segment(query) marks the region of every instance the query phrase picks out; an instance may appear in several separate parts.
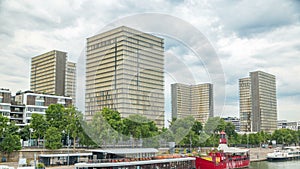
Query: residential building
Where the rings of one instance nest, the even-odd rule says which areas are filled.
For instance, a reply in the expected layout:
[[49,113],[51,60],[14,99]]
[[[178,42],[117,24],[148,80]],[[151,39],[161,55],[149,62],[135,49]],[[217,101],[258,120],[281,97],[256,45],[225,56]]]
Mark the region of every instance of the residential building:
[[60,51],[54,50],[37,56],[32,58],[31,61],[31,82],[30,86],[31,90],[35,92],[39,92],[51,94],[61,95],[61,96],[65,95],[65,80],[66,62],[67,54],[68,53]]
[[75,106],[76,100],[76,63],[70,62],[68,61],[66,65],[65,86],[65,96],[69,96],[72,98],[72,102]]
[[189,85],[178,83],[176,83],[171,85],[172,118],[183,118],[188,116],[192,116],[197,120],[203,123],[205,123],[209,117],[213,117],[214,106],[213,97],[213,85],[209,83],[194,85]]
[[240,117],[240,130],[244,132],[251,132],[252,130],[251,125],[251,121],[252,113],[251,115],[252,109],[251,90],[251,81],[250,77],[246,78],[239,79],[239,99]]
[[[239,83],[240,87],[240,111],[241,127],[241,131],[245,132],[249,132],[251,127],[251,131],[256,132],[263,131],[268,132],[272,132],[277,129],[277,109],[276,86],[276,79],[274,75],[265,72],[259,71],[250,72],[250,77],[246,78],[240,79]],[[250,126],[249,121],[252,121]],[[251,105],[251,110],[250,107],[250,103]]]
[[11,93],[9,89],[5,89],[1,88],[0,91],[0,111],[1,115],[9,118],[10,117],[10,113],[11,99]]
[[[23,92],[18,92],[14,98],[15,98],[14,103],[12,110],[13,114],[16,114],[16,123],[20,125],[26,125],[30,123],[31,118],[32,114],[40,114],[45,115],[46,110],[50,104],[61,104],[66,107],[72,105],[72,98],[70,97],[61,96],[46,94],[39,93],[35,93],[31,91],[27,91]],[[22,118],[23,123],[19,123],[22,116],[23,120]],[[20,115],[23,110],[23,116]]]
[[25,121],[25,115],[24,117],[26,106],[23,104],[18,104],[20,105],[15,104],[12,102],[10,109],[10,120],[11,122],[14,121],[16,125],[21,126],[22,126],[26,125],[24,121]]
[[235,126],[235,130],[236,132],[240,132],[240,119],[236,117],[224,117],[226,118],[221,118],[226,122],[230,122]]
[[87,38],[86,69],[86,82],[85,111],[86,119],[90,121],[96,112],[100,111],[105,107],[116,110],[120,113],[122,117],[127,117],[132,114],[138,114],[143,115],[152,120],[160,127],[164,127],[164,44],[163,39],[125,26],[122,26],[103,33]]

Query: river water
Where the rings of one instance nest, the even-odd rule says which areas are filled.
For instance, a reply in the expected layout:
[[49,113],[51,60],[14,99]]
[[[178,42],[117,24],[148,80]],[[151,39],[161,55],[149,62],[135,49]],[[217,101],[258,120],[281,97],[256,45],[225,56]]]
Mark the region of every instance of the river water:
[[300,169],[300,160],[296,160],[294,161],[277,162],[269,162],[265,161],[259,162],[251,162],[251,164],[249,168],[252,169]]

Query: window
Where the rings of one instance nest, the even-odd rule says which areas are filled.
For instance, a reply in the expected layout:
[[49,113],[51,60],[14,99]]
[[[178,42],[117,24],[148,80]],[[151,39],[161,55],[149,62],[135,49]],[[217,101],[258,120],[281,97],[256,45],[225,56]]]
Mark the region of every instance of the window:
[[40,96],[36,97],[35,101],[35,105],[38,106],[44,106],[44,98],[42,97],[38,97]]

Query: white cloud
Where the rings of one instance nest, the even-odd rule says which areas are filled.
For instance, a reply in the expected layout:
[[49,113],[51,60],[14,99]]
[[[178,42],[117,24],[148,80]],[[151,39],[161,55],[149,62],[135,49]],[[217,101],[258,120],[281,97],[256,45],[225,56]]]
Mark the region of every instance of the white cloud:
[[[300,59],[300,45],[299,2],[290,0],[283,1],[279,0],[231,1],[206,0],[198,1],[194,0],[178,1],[151,0],[146,2],[133,0],[127,1],[90,1],[86,0],[70,1],[0,1],[0,18],[2,25],[0,29],[0,39],[1,65],[0,69],[1,87],[9,88],[14,92],[19,90],[29,89],[30,57],[55,49],[66,51],[71,61],[77,61],[82,54],[86,38],[95,34],[110,22],[135,13],[154,12],[168,14],[178,17],[190,23],[203,33],[203,41],[206,36],[216,51],[222,64],[226,79],[226,101],[224,111],[225,115],[238,114],[238,79],[247,76],[249,72],[259,69],[277,75],[279,118],[289,118],[299,109],[300,79],[298,75]],[[219,60],[213,59],[214,53],[204,47],[202,51],[204,55],[200,60],[192,52],[173,43],[168,43],[166,49],[166,57],[175,56],[179,59],[168,60],[166,67],[169,74],[183,81],[190,83],[195,79],[196,83],[207,82],[218,79],[221,75],[212,78],[209,74],[214,74],[216,68],[210,66]],[[161,25],[153,25],[153,27],[165,27],[163,29],[176,30],[165,25],[165,21],[161,19]],[[223,99],[219,94],[222,89],[217,89],[214,96],[218,100]],[[192,36],[188,33],[178,36],[185,38]],[[180,77],[184,73],[191,73],[191,76]],[[204,43],[198,42],[198,47],[203,47]],[[180,30],[184,28],[179,25],[175,28]],[[152,22],[147,20],[143,22]]]

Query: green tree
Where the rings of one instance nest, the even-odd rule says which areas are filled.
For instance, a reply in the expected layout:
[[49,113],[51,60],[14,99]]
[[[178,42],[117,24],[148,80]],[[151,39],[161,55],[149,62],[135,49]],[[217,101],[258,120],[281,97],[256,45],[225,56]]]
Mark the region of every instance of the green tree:
[[32,114],[32,119],[30,124],[30,128],[34,129],[33,130],[33,133],[32,138],[37,138],[39,140],[44,137],[45,134],[48,127],[48,124],[44,116],[40,114]]
[[79,143],[81,146],[90,147],[97,147],[97,144],[88,136],[90,135],[85,134],[87,133],[83,131],[79,133]]
[[[192,128],[194,124],[195,120],[192,116],[190,116],[180,119],[175,119],[172,121],[169,129],[173,135],[174,139],[175,142],[180,145],[184,145],[186,141],[182,141],[189,133]],[[187,140],[189,139],[184,139]]]
[[235,132],[235,128],[234,124],[230,122],[226,122],[225,125],[225,132],[228,137],[231,138],[237,137],[237,133]]
[[45,139],[46,139],[46,143],[45,144],[46,148],[54,150],[52,149],[58,149],[62,147],[61,138],[62,138],[61,133],[56,127],[49,127],[46,132]]
[[48,122],[49,126],[50,127],[54,127],[58,129],[61,133],[66,127],[68,122],[67,121],[65,114],[65,108],[60,104],[50,104],[46,110],[46,121]]
[[119,112],[108,108],[103,108],[101,112],[102,115],[107,122],[113,129],[119,132],[122,132],[124,127],[123,120],[122,122],[121,116]]
[[97,145],[101,146],[105,146],[109,144],[113,144],[115,140],[119,137],[119,133],[110,126],[107,121],[103,117],[101,112],[97,112],[93,117],[92,121],[90,122],[84,127],[87,134]]
[[199,135],[203,129],[202,123],[196,120],[195,119],[193,126],[192,127],[192,131],[193,131],[197,134]]
[[23,147],[21,147],[20,137],[17,135],[15,135],[7,134],[4,138],[0,144],[0,150],[8,155],[8,158],[6,159],[10,159],[9,158],[10,153],[14,151],[19,150]]
[[1,115],[3,114],[0,114],[0,115],[0,133],[2,137],[3,138],[5,134],[4,135],[5,130],[7,130],[9,123],[10,123],[8,118]]
[[76,107],[70,107],[65,109],[65,114],[64,118],[65,118],[67,122],[65,128],[67,133],[68,131],[70,135],[73,139],[73,150],[75,150],[76,140],[79,136],[80,132],[82,132],[83,128],[82,130],[81,122],[83,121],[83,117],[81,113],[74,108]]
[[20,131],[19,134],[21,139],[25,140],[29,140],[30,136],[30,125],[28,125],[24,126]]
[[204,131],[208,134],[214,134],[218,132],[225,131],[226,123],[224,120],[219,117],[212,117],[208,118],[208,119],[206,123],[205,122]]
[[158,129],[153,121],[149,121],[146,117],[136,114],[132,115],[131,115],[127,118],[123,119],[124,128],[123,133],[123,134],[127,135],[131,135],[132,137],[136,139],[150,137],[154,136],[158,134]]

